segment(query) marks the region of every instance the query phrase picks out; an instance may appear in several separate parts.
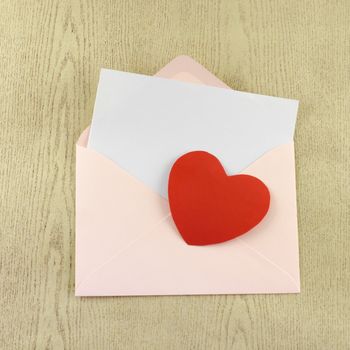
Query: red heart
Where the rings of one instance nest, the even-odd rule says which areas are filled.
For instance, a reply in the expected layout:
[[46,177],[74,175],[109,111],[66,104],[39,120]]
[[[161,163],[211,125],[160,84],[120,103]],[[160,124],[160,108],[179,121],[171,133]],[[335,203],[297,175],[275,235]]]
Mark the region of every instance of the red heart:
[[169,177],[168,192],[171,214],[178,230],[186,242],[191,245],[205,245],[225,242],[243,234],[255,227],[264,217],[269,209],[270,199],[269,190],[263,182],[257,178],[249,175],[241,175],[227,176],[223,167],[218,159],[211,154],[203,151],[195,151],[186,154],[177,159],[172,168]]

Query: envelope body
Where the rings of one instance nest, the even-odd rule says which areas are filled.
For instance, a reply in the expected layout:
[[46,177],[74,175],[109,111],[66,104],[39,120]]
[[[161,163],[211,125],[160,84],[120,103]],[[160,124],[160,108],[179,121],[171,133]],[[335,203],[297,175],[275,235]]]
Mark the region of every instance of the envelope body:
[[[248,233],[225,243],[208,246],[189,246],[183,241],[172,220],[167,199],[154,191],[148,186],[103,155],[88,147],[89,127],[82,134],[77,144],[76,155],[76,296],[170,295],[219,294],[298,293],[300,289],[297,219],[294,151],[293,141],[279,145],[265,153],[241,172],[258,177],[268,186],[271,196],[270,209],[263,221]],[[227,88],[225,84],[188,57],[179,57],[159,72],[162,77]]]

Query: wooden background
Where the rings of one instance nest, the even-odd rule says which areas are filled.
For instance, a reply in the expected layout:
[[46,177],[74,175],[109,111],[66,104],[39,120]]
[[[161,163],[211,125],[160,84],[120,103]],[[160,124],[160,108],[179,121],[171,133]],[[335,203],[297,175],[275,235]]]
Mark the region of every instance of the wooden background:
[[[0,298],[0,349],[201,349],[350,349],[350,1],[284,0],[196,0],[113,1],[83,0],[0,0]],[[302,294],[291,295],[91,298],[74,298],[74,239],[75,143],[80,133],[90,122],[100,67],[152,74],[180,53],[190,55],[235,89],[300,99],[300,107],[295,138],[296,152]]]

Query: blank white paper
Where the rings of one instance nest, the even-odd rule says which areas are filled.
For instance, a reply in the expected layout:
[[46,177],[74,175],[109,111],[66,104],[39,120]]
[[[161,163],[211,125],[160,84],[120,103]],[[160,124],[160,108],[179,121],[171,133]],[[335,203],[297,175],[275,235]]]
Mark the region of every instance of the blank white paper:
[[88,146],[115,162],[119,166],[167,199],[167,180],[172,165],[177,158],[185,153],[195,150],[203,150],[214,154],[221,162],[229,175],[239,173],[265,153],[280,145],[292,142],[295,126],[298,104],[296,100],[286,99],[188,83],[131,73],[102,69],[98,87],[89,139]]

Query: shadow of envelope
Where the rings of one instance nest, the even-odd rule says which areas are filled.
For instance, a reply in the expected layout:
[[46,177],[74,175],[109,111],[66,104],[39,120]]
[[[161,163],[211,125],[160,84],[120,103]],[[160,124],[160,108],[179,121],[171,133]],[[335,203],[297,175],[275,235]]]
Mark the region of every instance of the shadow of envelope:
[[[293,143],[278,146],[258,159],[242,172],[260,178],[268,187],[271,194],[270,210],[264,220],[248,233],[231,241],[216,245],[200,247],[187,245],[183,240],[173,224],[169,209],[168,201],[102,155],[87,147],[89,129],[85,129],[77,144],[76,183],[76,296],[164,295],[219,294],[296,293],[300,291],[294,151]],[[165,77],[226,87],[223,83],[190,58],[181,55],[158,73]]]

